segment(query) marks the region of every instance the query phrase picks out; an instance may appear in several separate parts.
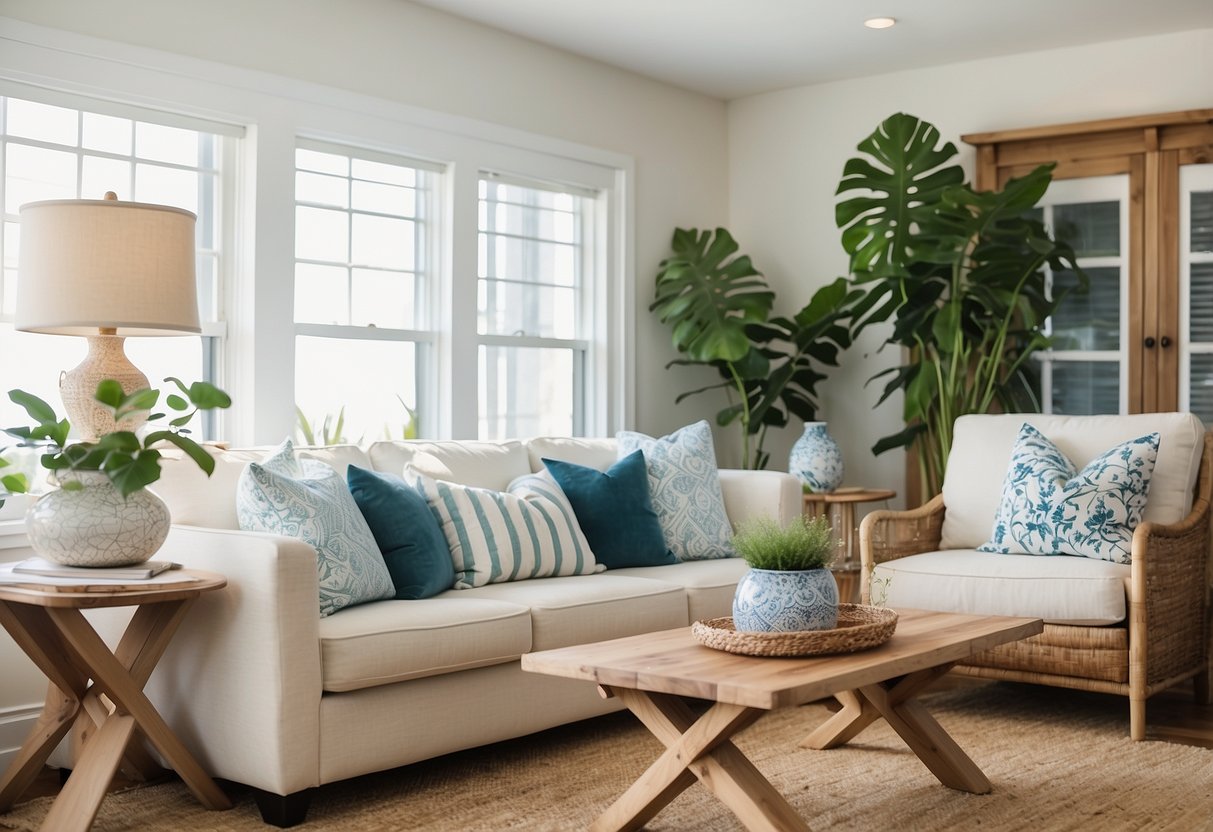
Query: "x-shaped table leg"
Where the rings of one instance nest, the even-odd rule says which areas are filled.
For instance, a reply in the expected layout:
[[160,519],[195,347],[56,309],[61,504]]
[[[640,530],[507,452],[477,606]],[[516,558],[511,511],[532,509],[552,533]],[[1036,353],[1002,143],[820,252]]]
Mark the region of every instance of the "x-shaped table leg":
[[991,784],[984,774],[919,702],[914,697],[932,682],[949,671],[953,665],[948,664],[916,672],[901,678],[835,694],[843,708],[815,730],[801,744],[804,748],[829,749],[846,743],[882,716],[940,781],[951,788],[977,794],[985,794],[991,790]]
[[43,829],[88,830],[119,764],[144,773],[156,765],[148,753],[133,739],[141,731],[173,767],[202,804],[211,809],[230,809],[230,801],[193,758],[158,714],[142,690],[193,599],[146,604],[136,611],[116,651],[112,652],[77,609],[46,607],[0,602],[0,622],[51,681],[48,700],[35,728],[0,781],[0,811],[9,808],[35,777],[48,756],[76,720],[79,724],[78,736],[83,742],[74,770],[44,821]]
[[606,688],[605,693],[618,697],[666,747],[665,751],[633,785],[592,824],[592,831],[637,830],[697,779],[733,811],[747,829],[774,832],[808,832],[809,827],[761,773],[729,739],[768,712],[766,710],[722,703],[714,704],[698,718],[683,699],[676,696],[621,688]]

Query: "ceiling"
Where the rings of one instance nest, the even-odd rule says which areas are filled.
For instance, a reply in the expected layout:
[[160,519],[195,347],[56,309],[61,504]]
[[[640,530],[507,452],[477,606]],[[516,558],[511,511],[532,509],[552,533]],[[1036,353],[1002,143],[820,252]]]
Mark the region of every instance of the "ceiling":
[[[1213,0],[414,0],[414,2],[723,100],[778,89],[987,57],[1194,29],[1213,28]],[[894,16],[897,26],[879,31],[865,29],[861,21],[872,16]]]

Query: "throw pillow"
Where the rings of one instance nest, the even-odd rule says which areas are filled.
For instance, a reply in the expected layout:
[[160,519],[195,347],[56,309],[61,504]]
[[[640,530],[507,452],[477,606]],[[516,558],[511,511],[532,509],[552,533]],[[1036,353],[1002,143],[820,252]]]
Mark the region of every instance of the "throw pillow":
[[1150,481],[1157,457],[1161,434],[1153,433],[1118,444],[1089,463],[1080,471],[1049,439],[1025,422],[1014,444],[990,541],[980,546],[978,551],[1043,555],[1074,555],[1126,564],[1130,563],[1133,532],[1140,521],[1146,505]]
[[275,533],[301,539],[317,550],[320,616],[327,616],[347,606],[393,597],[395,591],[388,571],[372,533],[341,476],[331,467],[316,460],[296,458],[291,440],[287,440],[260,463],[250,463],[242,473],[237,491],[236,506],[240,528],[247,530]]
[[436,480],[406,465],[405,478],[428,503],[441,528],[449,548],[455,575],[454,589],[466,589],[491,583],[544,577],[589,574],[599,570],[595,555],[578,526],[572,508],[525,484],[518,486],[518,494],[501,492]]
[[682,561],[736,556],[731,541],[733,531],[725,510],[710,427],[707,421],[700,421],[659,439],[633,432],[623,431],[616,434],[620,458],[639,449],[644,452],[652,501],[669,548]]
[[605,472],[568,462],[544,458],[543,463],[568,499],[598,561],[608,568],[662,565],[676,563],[677,559],[667,548],[659,520],[652,506],[644,456],[641,451],[636,451],[617,462]]
[[455,581],[454,569],[446,540],[427,502],[399,476],[367,470],[351,464],[347,473],[349,489],[376,540],[396,590],[395,598],[409,600],[431,597],[451,588]]

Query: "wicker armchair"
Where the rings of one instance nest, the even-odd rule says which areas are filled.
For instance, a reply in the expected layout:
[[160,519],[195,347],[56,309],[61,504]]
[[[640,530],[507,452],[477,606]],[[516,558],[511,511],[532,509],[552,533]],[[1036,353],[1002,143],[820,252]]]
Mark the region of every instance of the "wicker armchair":
[[[1131,575],[1127,583],[1128,619],[1115,626],[1071,626],[1046,623],[1041,635],[988,650],[957,666],[955,671],[970,676],[1035,683],[1129,696],[1130,703],[1130,734],[1133,740],[1145,739],[1146,701],[1152,694],[1193,678],[1198,702],[1209,705],[1213,672],[1210,665],[1210,584],[1213,574],[1210,570],[1210,501],[1213,488],[1213,432],[1206,435],[1192,506],[1186,519],[1170,525],[1143,522],[1134,530]],[[875,511],[864,519],[860,531],[864,603],[870,603],[872,571],[876,564],[939,549],[946,508],[941,494],[922,506],[910,511]]]

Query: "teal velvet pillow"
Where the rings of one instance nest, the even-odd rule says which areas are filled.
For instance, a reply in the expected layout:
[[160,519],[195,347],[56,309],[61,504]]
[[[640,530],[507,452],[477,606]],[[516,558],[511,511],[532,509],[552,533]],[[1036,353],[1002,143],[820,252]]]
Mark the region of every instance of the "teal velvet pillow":
[[425,499],[399,477],[367,470],[351,465],[346,473],[349,489],[368,524],[382,554],[395,589],[396,599],[412,600],[431,597],[451,588],[455,581],[454,567],[446,540]]
[[617,462],[605,472],[572,463],[544,458],[543,462],[572,505],[578,522],[598,562],[609,568],[664,565],[679,562],[666,546],[662,529],[652,505],[644,454],[636,451]]

